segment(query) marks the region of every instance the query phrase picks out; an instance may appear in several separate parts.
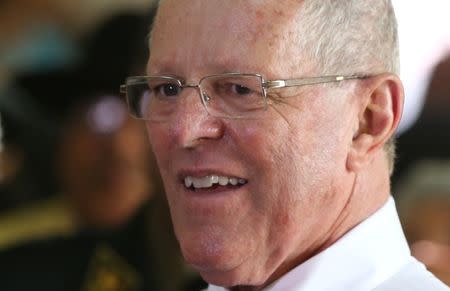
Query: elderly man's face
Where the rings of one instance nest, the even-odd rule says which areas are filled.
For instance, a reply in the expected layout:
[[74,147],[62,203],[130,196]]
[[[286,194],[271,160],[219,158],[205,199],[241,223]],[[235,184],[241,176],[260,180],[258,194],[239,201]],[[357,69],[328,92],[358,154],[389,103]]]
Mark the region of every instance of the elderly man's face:
[[[186,260],[199,270],[204,278],[210,282],[228,286],[240,284],[263,284],[282,274],[309,256],[324,244],[336,225],[351,191],[354,175],[346,170],[346,160],[356,122],[354,101],[344,90],[330,85],[277,90],[276,95],[287,102],[274,102],[259,120],[217,118],[208,115],[195,88],[184,89],[175,114],[168,122],[147,122],[152,147],[156,155],[166,190],[176,234]],[[203,76],[227,72],[244,72],[261,73],[268,79],[300,77],[316,74],[313,62],[305,62],[297,47],[295,6],[279,10],[275,1],[263,1],[255,4],[251,1],[198,0],[194,1],[166,0],[162,5],[153,34],[148,74],[176,76],[190,82],[198,82]],[[240,179],[246,184],[219,186],[194,190],[185,186],[185,177],[201,178],[214,175]]]

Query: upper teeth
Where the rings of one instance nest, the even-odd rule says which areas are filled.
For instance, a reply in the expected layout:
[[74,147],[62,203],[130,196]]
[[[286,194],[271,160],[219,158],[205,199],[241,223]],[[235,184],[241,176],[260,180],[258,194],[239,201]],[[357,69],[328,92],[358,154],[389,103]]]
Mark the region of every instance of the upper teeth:
[[192,186],[195,188],[207,188],[211,187],[215,184],[218,184],[222,186],[225,186],[229,184],[234,185],[234,186],[239,184],[242,185],[246,183],[246,179],[231,177],[231,178],[223,176],[213,175],[207,175],[209,176],[199,177],[195,177],[189,176],[185,177],[184,182],[185,186],[188,188]]

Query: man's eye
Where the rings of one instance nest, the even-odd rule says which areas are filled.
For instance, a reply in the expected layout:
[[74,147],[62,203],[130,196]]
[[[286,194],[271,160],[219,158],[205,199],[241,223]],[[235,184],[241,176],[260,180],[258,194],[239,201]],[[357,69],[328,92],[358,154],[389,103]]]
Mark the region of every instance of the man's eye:
[[232,87],[232,91],[237,94],[241,95],[245,95],[250,94],[252,90],[249,88],[242,85],[236,84],[235,83]]
[[158,95],[167,96],[165,97],[171,96],[175,96],[179,94],[181,90],[181,87],[175,84],[163,84],[154,88],[154,90]]

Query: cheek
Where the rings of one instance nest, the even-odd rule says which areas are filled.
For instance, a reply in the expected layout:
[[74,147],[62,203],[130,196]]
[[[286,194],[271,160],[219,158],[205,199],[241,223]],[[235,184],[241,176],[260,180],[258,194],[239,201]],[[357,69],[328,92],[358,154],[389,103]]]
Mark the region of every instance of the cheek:
[[[308,109],[298,115],[297,120],[293,122],[292,136],[290,137],[292,144],[296,145],[295,154],[300,154],[300,159],[304,161],[305,167],[311,171],[316,171],[316,175],[334,174],[333,170],[338,171],[345,168],[345,162],[348,151],[352,141],[352,109],[347,97],[343,94],[338,96],[332,96],[324,93],[313,96],[314,102],[309,102]],[[321,173],[327,169],[332,171],[328,173]]]
[[[262,250],[269,251],[274,259],[285,256],[286,249],[278,249],[279,241],[284,240],[283,245],[290,247],[297,243],[298,234],[309,233],[313,223],[310,218],[316,212],[318,201],[311,204],[308,200],[318,199],[317,193],[320,188],[315,186],[315,171],[312,167],[314,158],[309,157],[305,148],[305,142],[300,139],[293,138],[294,133],[283,122],[276,126],[272,126],[264,131],[272,134],[260,134],[260,130],[253,128],[247,128],[241,131],[246,133],[245,139],[246,143],[239,147],[248,149],[241,157],[246,165],[250,165],[252,174],[251,199],[251,209],[246,219],[252,227],[253,236],[257,237]],[[288,236],[292,241],[285,241]]]
[[[318,204],[333,191],[333,177],[339,176],[341,171],[345,169],[346,147],[341,145],[345,140],[345,132],[336,132],[336,126],[337,122],[343,123],[338,114],[329,112],[318,115],[298,110],[286,111],[287,121],[281,118],[274,118],[267,122],[260,122],[239,131],[246,134],[238,140],[245,141],[239,148],[247,147],[245,158],[248,165],[253,165],[253,176],[258,177],[258,186],[259,197],[255,197],[259,204],[266,203],[260,207],[272,207],[271,212],[280,216],[276,219],[283,221],[289,219],[280,214],[291,207],[296,208],[300,204],[310,203]],[[279,214],[274,212],[273,204],[279,210]],[[310,112],[320,112],[310,106]]]
[[[287,194],[288,186],[291,180],[293,174],[293,158],[292,154],[294,151],[289,141],[289,129],[284,121],[280,122],[279,119],[267,119],[264,121],[260,120],[254,121],[250,124],[248,121],[241,126],[237,126],[230,130],[233,140],[233,144],[236,148],[235,150],[238,154],[238,158],[247,169],[251,186],[250,203],[257,216],[261,218],[261,222],[264,218],[272,215],[277,216],[281,213],[285,212],[286,202],[289,198]],[[283,220],[283,217],[277,217],[276,220]],[[269,217],[268,221],[276,218],[274,217]]]

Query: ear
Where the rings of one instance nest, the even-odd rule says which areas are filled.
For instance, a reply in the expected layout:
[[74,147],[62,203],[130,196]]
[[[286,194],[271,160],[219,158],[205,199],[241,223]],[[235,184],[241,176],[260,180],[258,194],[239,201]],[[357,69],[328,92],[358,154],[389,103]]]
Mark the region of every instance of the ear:
[[403,108],[404,96],[404,91],[402,83],[396,75],[387,73],[378,75],[362,81],[361,86],[365,87],[360,91],[363,96],[356,96],[361,99],[358,125],[354,134],[351,146],[347,159],[347,170],[356,172],[363,168],[372,161],[376,153],[382,150],[384,145],[394,133],[400,121]]

